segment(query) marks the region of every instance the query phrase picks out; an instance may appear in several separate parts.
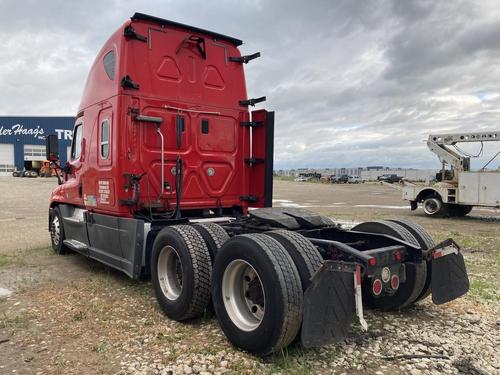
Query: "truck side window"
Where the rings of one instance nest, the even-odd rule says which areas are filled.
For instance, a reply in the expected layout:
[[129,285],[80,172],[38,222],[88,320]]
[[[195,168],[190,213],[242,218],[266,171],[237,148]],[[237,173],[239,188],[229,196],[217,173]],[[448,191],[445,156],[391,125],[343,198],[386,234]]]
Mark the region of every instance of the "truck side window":
[[115,75],[115,63],[116,59],[115,56],[115,52],[112,50],[105,55],[103,59],[104,68],[106,73],[110,80],[113,80]]
[[81,154],[82,139],[83,133],[83,128],[82,124],[78,124],[75,128],[74,131],[72,147],[71,152],[71,159],[74,160],[80,158]]
[[101,124],[100,139],[100,154],[102,159],[107,159],[109,155],[109,122],[106,118]]

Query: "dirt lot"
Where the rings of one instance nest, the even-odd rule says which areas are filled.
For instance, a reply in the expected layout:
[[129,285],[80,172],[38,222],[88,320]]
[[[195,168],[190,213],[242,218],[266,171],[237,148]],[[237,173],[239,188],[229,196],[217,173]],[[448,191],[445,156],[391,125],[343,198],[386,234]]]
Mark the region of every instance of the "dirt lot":
[[[190,324],[180,324],[166,319],[157,306],[149,281],[133,282],[122,274],[76,254],[57,256],[50,250],[47,229],[47,205],[49,193],[56,183],[54,179],[24,179],[0,178],[0,294],[14,291],[9,297],[0,297],[0,374],[133,373],[282,373],[417,374],[460,373],[487,374],[500,373],[499,335],[500,279],[500,212],[493,210],[473,210],[469,217],[458,219],[428,219],[420,209],[412,213],[396,189],[377,184],[333,185],[275,181],[275,205],[306,207],[338,219],[346,224],[373,219],[403,217],[416,221],[428,229],[437,240],[452,237],[463,246],[471,281],[471,290],[466,297],[442,306],[435,306],[427,300],[406,311],[398,313],[367,312],[370,332],[361,332],[356,323],[346,342],[314,350],[305,350],[296,345],[268,358],[260,359],[238,351],[229,344],[219,329],[216,319],[209,315]],[[403,359],[398,355],[416,355],[441,357]]]

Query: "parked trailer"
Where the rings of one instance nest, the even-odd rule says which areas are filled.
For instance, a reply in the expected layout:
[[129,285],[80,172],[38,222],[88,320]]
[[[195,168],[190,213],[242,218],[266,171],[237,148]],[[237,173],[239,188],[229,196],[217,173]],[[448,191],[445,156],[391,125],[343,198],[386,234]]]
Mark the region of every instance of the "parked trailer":
[[368,328],[363,315],[363,307],[397,310],[407,307],[431,294],[435,304],[445,303],[466,293],[469,286],[463,256],[451,238],[437,245],[422,227],[404,220],[366,222],[346,231],[330,219],[302,209],[271,207],[272,189],[274,113],[263,110],[248,112],[248,107],[261,102],[266,98],[247,99],[243,66],[260,55],[241,56],[237,47],[243,42],[234,38],[136,12],[106,43],[92,66],[76,119],[70,160],[65,166],[59,165],[57,137],[47,137],[47,155],[61,170],[60,184],[52,193],[49,212],[49,228],[53,249],[60,254],[76,251],[122,271],[133,279],[150,275],[159,305],[169,318],[184,321],[201,316],[211,300],[222,330],[234,345],[255,354],[266,355],[287,346],[298,336],[305,347],[315,347],[340,340],[346,336],[355,312],[364,330]]

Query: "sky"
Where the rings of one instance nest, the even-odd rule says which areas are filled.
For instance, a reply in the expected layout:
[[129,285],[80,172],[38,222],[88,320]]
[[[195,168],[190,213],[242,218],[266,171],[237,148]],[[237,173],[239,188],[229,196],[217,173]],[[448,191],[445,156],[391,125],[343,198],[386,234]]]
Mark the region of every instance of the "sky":
[[[231,0],[203,1],[185,0],[129,1],[0,0],[0,115],[72,115],[76,113],[87,74],[95,56],[109,36],[137,11],[211,30],[244,40],[242,55],[261,51],[261,57],[245,65],[249,97],[267,96],[267,102],[257,107],[275,111],[275,168],[322,167],[360,167],[370,165],[416,168],[439,168],[438,158],[427,149],[425,141],[430,133],[500,130],[500,7],[495,0],[461,1],[357,0]],[[485,143],[484,157],[473,161],[473,167],[481,167],[492,155],[500,150],[500,142]],[[480,146],[476,144],[461,147],[475,154]],[[500,156],[491,166],[500,166]]]

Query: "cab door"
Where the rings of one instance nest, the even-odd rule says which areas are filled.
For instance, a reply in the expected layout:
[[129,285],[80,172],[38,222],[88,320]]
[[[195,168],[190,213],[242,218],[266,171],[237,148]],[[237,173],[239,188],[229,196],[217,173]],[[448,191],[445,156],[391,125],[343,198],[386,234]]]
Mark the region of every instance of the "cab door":
[[119,218],[111,215],[94,213],[97,211],[112,211],[115,204],[115,178],[113,168],[113,147],[117,146],[112,142],[117,138],[112,135],[114,130],[113,111],[111,106],[106,106],[99,111],[96,126],[94,130],[90,153],[96,165],[91,177],[85,182],[89,185],[89,192],[86,196],[87,202],[87,208],[93,210],[87,214],[87,228],[90,244],[89,255],[111,266],[121,269],[122,263],[122,249],[120,241],[119,224]]

